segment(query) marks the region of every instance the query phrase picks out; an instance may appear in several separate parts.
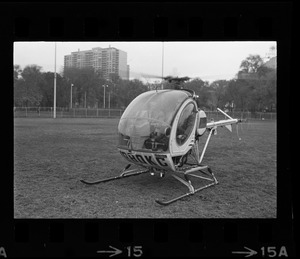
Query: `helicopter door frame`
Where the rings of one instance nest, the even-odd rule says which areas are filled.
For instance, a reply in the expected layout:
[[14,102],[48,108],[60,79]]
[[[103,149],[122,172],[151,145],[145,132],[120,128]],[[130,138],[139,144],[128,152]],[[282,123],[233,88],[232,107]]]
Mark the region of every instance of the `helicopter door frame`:
[[193,127],[190,134],[187,139],[186,139],[184,144],[180,145],[177,144],[176,137],[177,129],[179,120],[181,116],[182,112],[188,105],[192,103],[194,105],[196,112],[197,110],[197,104],[194,100],[189,98],[183,102],[176,114],[172,125],[172,129],[170,134],[169,149],[171,156],[177,156],[184,155],[194,146],[195,140],[195,136],[194,132],[197,125],[197,114],[196,114]]

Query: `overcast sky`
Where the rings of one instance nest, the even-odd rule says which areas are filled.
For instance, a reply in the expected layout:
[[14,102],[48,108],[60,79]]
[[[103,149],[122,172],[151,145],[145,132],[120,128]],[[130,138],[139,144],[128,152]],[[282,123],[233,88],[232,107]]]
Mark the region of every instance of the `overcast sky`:
[[[264,42],[233,42],[134,42],[57,42],[56,63],[57,72],[62,72],[64,61],[64,56],[79,50],[88,50],[97,47],[107,48],[111,46],[127,52],[127,61],[130,66],[131,78],[136,77],[141,79],[139,73],[161,76],[173,75],[174,76],[180,76],[199,77],[204,80],[211,81],[221,79],[232,79],[237,73],[242,60],[251,54],[255,55],[257,54],[264,58],[270,51],[271,46],[276,46],[276,42],[272,41]],[[35,64],[41,66],[44,72],[50,71],[54,72],[55,42],[14,42],[14,64],[18,64],[23,68],[27,65]],[[164,56],[164,64],[162,72],[162,56]]]

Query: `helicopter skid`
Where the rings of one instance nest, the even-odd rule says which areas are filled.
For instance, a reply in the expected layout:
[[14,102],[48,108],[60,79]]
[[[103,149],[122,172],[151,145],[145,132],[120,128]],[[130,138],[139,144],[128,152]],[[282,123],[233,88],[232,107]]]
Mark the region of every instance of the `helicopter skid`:
[[137,169],[127,170],[130,166],[130,164],[124,168],[119,176],[112,177],[103,179],[97,181],[89,182],[91,181],[79,180],[83,183],[89,185],[100,184],[98,183],[106,182],[123,178],[138,175],[144,173],[146,173],[150,171],[148,170],[139,170]]
[[[168,205],[178,200],[183,198],[194,194],[202,190],[214,185],[218,184],[218,182],[211,170],[208,166],[193,166],[191,169],[187,168],[183,169],[178,172],[183,173],[184,173],[184,178],[186,179],[183,179],[175,175],[172,175],[173,177],[188,187],[189,191],[189,192],[185,194],[172,199],[167,201],[156,200],[157,203],[161,205]],[[197,189],[194,188],[190,179],[191,176],[202,179],[206,180],[211,181],[211,183],[201,187]],[[199,172],[203,174],[210,176],[210,178],[201,176],[200,175],[190,174],[194,172],[194,173]],[[208,173],[203,170],[203,169],[207,169]],[[183,172],[181,172],[185,170],[187,171]]]

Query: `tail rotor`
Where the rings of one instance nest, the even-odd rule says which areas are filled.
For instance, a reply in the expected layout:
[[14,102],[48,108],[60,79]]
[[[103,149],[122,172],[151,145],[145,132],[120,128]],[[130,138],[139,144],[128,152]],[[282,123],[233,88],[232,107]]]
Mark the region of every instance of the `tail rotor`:
[[[237,132],[237,136],[239,140],[242,140],[241,135],[246,135],[248,132],[251,126],[251,122],[249,117],[245,117],[244,119],[242,115],[242,118],[240,118],[237,125],[236,124]],[[240,130],[241,136],[239,133],[239,128]]]

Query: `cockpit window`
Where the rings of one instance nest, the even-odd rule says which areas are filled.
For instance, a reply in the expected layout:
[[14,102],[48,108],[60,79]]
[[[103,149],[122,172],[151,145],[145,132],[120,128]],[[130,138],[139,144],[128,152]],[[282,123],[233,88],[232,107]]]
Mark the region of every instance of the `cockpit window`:
[[142,94],[132,101],[123,114],[120,120],[118,128],[119,134],[119,147],[126,148],[132,150],[141,150],[155,152],[163,152],[168,150],[169,144],[169,137],[171,130],[173,119],[178,109],[184,100],[188,97],[188,93],[183,91],[167,90],[161,90],[159,91],[149,91]]
[[176,140],[177,144],[182,145],[184,144],[189,137],[192,132],[195,123],[196,117],[196,109],[194,104],[192,103],[190,103],[184,108],[178,122],[176,134]]

